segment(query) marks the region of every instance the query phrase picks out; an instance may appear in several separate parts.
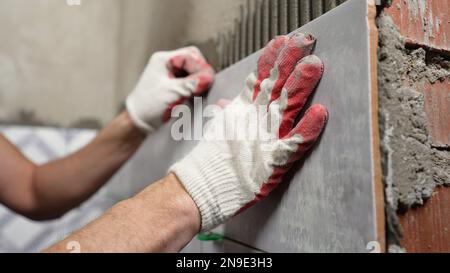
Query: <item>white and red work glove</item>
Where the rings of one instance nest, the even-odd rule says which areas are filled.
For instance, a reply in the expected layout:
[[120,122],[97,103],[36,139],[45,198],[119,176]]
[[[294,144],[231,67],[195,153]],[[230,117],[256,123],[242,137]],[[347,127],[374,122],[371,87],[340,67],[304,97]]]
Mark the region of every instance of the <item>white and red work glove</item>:
[[[323,64],[318,57],[310,55],[315,43],[315,38],[309,35],[297,34],[290,36],[280,36],[268,43],[259,60],[257,71],[249,75],[246,87],[238,97],[220,113],[211,120],[201,141],[183,160],[169,168],[179,179],[196,204],[201,214],[201,231],[207,231],[215,227],[264,198],[282,181],[284,174],[315,144],[327,121],[327,111],[323,105],[315,105],[308,109],[299,123],[295,125],[295,119],[302,109],[321,78],[323,71]],[[230,121],[239,128],[240,139],[230,140],[228,132],[235,129],[225,125]],[[271,136],[269,140],[249,137],[257,131]],[[262,118],[256,119],[252,116],[261,105],[263,110]],[[236,111],[236,106],[245,106],[248,111]],[[247,134],[248,138],[242,138],[242,134]],[[275,132],[267,129],[275,127]]]
[[133,92],[129,95],[126,101],[126,106],[132,119],[136,126],[146,132],[152,132],[170,119],[172,109],[176,106],[183,103],[191,97],[200,95],[208,90],[212,84],[214,79],[214,70],[207,62],[197,47],[188,47],[173,51],[163,52],[158,52],[152,55],[148,64]]

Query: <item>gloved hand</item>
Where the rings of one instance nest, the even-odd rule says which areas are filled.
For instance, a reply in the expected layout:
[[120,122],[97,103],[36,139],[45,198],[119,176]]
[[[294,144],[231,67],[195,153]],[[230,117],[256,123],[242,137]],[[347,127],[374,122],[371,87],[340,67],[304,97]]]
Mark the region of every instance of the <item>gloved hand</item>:
[[173,51],[165,52],[158,52],[152,55],[148,64],[133,92],[129,95],[126,101],[126,106],[131,117],[136,126],[146,132],[151,132],[155,130],[170,119],[172,109],[176,106],[183,103],[191,97],[199,95],[207,91],[213,82],[214,76],[214,70],[207,62],[197,47],[188,47]]
[[[184,159],[172,166],[169,170],[177,176],[193,199],[201,214],[201,231],[208,231],[249,207],[268,195],[282,180],[285,173],[290,169],[294,162],[300,159],[314,144],[321,133],[327,121],[327,110],[322,105],[315,105],[308,109],[299,123],[294,128],[295,118],[300,112],[322,76],[324,66],[318,57],[310,55],[316,40],[310,35],[297,34],[290,37],[281,36],[271,41],[261,55],[256,72],[249,75],[246,87],[238,97],[220,113],[211,120],[202,140]],[[259,121],[253,117],[259,106],[262,106],[263,112]],[[241,137],[235,141],[229,139],[237,130]],[[262,121],[266,121],[274,131],[269,130]],[[230,121],[235,122],[234,126],[224,126]],[[244,106],[245,111],[235,111],[240,106]],[[262,134],[270,137],[262,140]],[[255,132],[260,132],[254,139]]]

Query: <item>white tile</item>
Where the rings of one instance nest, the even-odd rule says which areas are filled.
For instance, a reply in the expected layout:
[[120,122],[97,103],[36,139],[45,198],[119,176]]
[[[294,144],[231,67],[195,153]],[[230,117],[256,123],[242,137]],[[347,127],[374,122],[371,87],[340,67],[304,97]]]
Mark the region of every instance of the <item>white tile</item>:
[[7,139],[13,143],[16,143],[24,137],[31,133],[31,127],[27,127],[9,126],[2,126],[0,131]]
[[1,236],[7,237],[9,241],[14,243],[14,246],[18,249],[23,249],[29,244],[38,236],[46,232],[52,233],[51,224],[39,223],[30,221],[22,217],[15,217],[5,226],[1,232]]
[[39,146],[35,145],[28,145],[28,146],[21,149],[23,155],[36,164],[43,164],[48,162],[53,159],[52,157],[47,155]]
[[[30,221],[23,217],[15,214],[3,206],[0,206],[0,219],[7,219],[8,222],[0,223],[3,227],[0,231],[0,252],[35,252],[51,245],[67,236],[70,233],[95,219],[114,203],[111,199],[107,197],[107,192],[104,188],[78,208],[69,212],[61,219],[49,222],[40,223]],[[36,163],[41,164],[58,157],[61,157],[82,147],[92,140],[95,136],[97,132],[93,130],[66,129],[33,127],[9,126],[0,126],[0,131],[13,143],[19,143],[23,147],[18,147],[26,156]]]

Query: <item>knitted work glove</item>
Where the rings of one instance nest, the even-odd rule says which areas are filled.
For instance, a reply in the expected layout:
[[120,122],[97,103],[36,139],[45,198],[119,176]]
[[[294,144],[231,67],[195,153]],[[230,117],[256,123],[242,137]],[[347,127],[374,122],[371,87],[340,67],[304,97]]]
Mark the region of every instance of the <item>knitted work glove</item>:
[[[327,121],[327,111],[322,105],[315,105],[308,109],[299,123],[295,125],[295,120],[319,81],[323,72],[323,65],[318,57],[310,55],[316,40],[310,35],[297,34],[290,37],[281,36],[271,41],[264,50],[258,62],[257,71],[248,76],[246,87],[235,100],[209,122],[202,140],[184,159],[169,168],[179,179],[195,202],[200,212],[202,222],[201,227],[202,231],[208,231],[251,206],[265,197],[281,182],[285,173],[290,169],[294,162],[300,159],[314,144],[321,133]],[[229,136],[236,136],[237,132],[240,136],[235,138]]]
[[207,91],[213,82],[214,74],[213,68],[208,64],[198,48],[194,47],[188,47],[173,51],[165,52],[158,52],[153,54],[135,89],[129,96],[126,101],[126,105],[132,119],[137,127],[146,132],[152,132],[170,119],[172,109],[176,106],[183,103],[192,96],[197,96]]

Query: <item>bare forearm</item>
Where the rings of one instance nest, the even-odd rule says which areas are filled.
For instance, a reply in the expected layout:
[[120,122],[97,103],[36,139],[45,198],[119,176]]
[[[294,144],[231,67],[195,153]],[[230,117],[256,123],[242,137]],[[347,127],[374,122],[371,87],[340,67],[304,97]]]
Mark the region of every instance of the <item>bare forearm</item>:
[[194,202],[174,175],[169,175],[163,179],[153,184],[136,196],[118,204],[108,211],[100,218],[64,240],[46,250],[46,252],[66,252],[68,243],[74,241],[79,244],[81,252],[178,252],[193,238],[200,228],[200,215]]
[[54,218],[59,216],[82,202],[88,198],[107,182],[112,175],[126,162],[137,149],[144,139],[144,135],[132,124],[127,112],[124,112],[109,124],[109,125],[103,129],[93,141],[81,150],[63,159],[51,162],[42,166],[36,167],[32,180],[34,199],[35,204],[32,206],[36,208],[32,213],[31,218],[41,219]]

